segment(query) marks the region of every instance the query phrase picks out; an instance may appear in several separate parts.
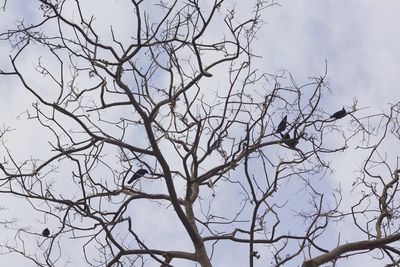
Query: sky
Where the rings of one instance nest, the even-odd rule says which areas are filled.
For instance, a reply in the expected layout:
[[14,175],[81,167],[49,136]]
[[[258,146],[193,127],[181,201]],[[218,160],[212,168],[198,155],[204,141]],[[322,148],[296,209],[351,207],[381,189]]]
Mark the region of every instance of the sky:
[[[343,106],[348,107],[352,105],[354,97],[358,99],[358,107],[367,107],[356,115],[360,117],[373,113],[379,113],[389,108],[389,103],[396,103],[398,99],[398,75],[400,68],[398,58],[400,50],[398,43],[399,33],[399,17],[396,10],[400,7],[399,1],[318,1],[306,0],[304,1],[282,1],[280,7],[270,9],[267,13],[267,25],[263,28],[258,49],[264,52],[265,66],[272,71],[280,68],[289,70],[297,79],[301,80],[319,73],[323,74],[326,59],[328,66],[328,75],[332,96],[326,100],[326,109],[334,111],[339,109]],[[359,150],[354,150],[355,144],[346,152],[337,154],[332,163],[335,171],[328,180],[333,187],[338,184],[348,193],[347,198],[348,203],[354,203],[359,195],[355,194],[352,190],[352,184],[366,155]],[[380,262],[372,261],[366,257],[358,257],[351,260],[338,262],[336,266],[383,266]],[[356,238],[354,228],[338,227],[342,232],[342,237]],[[386,144],[388,157],[395,166],[396,154],[390,144]]]
[[[329,85],[333,93],[324,99],[325,110],[333,112],[343,107],[350,108],[355,98],[358,100],[358,108],[364,108],[357,113],[359,117],[388,110],[389,104],[398,102],[398,74],[400,70],[400,48],[399,44],[400,32],[399,1],[381,1],[359,0],[348,1],[318,0],[305,0],[287,1],[281,0],[278,5],[267,9],[262,13],[265,23],[258,34],[254,47],[254,52],[262,57],[256,63],[259,68],[268,73],[274,73],[283,69],[289,71],[300,84],[309,81],[309,77],[323,75],[327,62]],[[22,159],[28,153],[40,156],[46,152],[39,148],[46,144],[45,138],[38,138],[33,144],[30,137],[38,134],[30,121],[25,120],[24,111],[30,108],[33,98],[12,78],[0,77],[0,119],[5,127],[10,126],[16,130],[7,140],[9,146],[13,148],[12,152]],[[366,154],[355,149],[355,143],[351,143],[352,149],[345,153],[338,153],[332,162],[335,172],[323,181],[333,187],[340,186],[348,193],[347,198],[349,204],[356,200],[358,195],[352,193],[352,185]],[[15,21],[23,17],[33,19],[36,9],[23,4],[23,1],[16,1],[0,17],[1,31],[11,28]],[[356,262],[358,266],[380,266],[379,263],[364,257],[355,257],[354,259],[340,261],[336,266],[351,266]],[[246,266],[247,258],[217,258],[215,266],[222,266],[222,262],[231,266]],[[0,42],[0,53],[3,59],[0,63],[1,70],[10,48],[5,42]],[[104,3],[92,7],[97,14],[106,14],[112,9]],[[337,231],[341,231],[352,240],[357,239],[352,228],[343,228],[339,225]],[[248,10],[249,6],[243,1],[234,1],[239,10]],[[112,1],[117,3],[119,7],[111,10],[123,13],[122,1]],[[387,144],[389,158],[393,161],[394,150]],[[157,221],[150,225],[144,223],[137,227],[156,227]],[[118,31],[131,30],[128,23]],[[350,128],[347,120],[339,122],[345,127]],[[12,260],[12,255],[2,255],[3,259]],[[121,15],[118,19],[122,25],[126,18]],[[32,54],[31,64],[34,64],[35,54]],[[156,238],[157,232],[153,236],[148,238]],[[169,225],[164,225],[167,230]],[[182,245],[186,242],[183,238]],[[101,23],[107,24],[107,20]],[[13,214],[12,210],[7,212]]]

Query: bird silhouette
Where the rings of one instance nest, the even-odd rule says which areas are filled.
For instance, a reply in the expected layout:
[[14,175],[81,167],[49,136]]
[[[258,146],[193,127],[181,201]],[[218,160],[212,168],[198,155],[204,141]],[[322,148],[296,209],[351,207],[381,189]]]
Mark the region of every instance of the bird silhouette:
[[296,146],[299,142],[297,138],[296,139],[296,135],[292,140],[288,131],[287,133],[283,134],[281,134],[282,139],[284,144],[288,145],[287,146],[291,148],[295,148]]
[[42,235],[45,237],[48,237],[50,234],[50,230],[47,228],[46,228],[42,231]]
[[283,140],[288,139],[290,139],[290,135],[288,131],[287,133],[283,134],[281,132],[281,136]]
[[295,148],[296,146],[299,142],[297,138],[292,138],[294,139],[289,139],[284,141],[284,142],[287,146],[291,148]]
[[276,133],[280,133],[284,131],[286,129],[287,123],[287,115],[285,115],[285,116],[279,124],[276,130]]
[[136,180],[137,179],[138,179],[148,173],[149,172],[145,169],[139,169],[131,178],[128,182],[128,184],[129,184]]
[[335,112],[332,116],[331,114],[330,118],[339,119],[340,119],[346,116],[347,114],[346,110],[343,108],[342,110]]

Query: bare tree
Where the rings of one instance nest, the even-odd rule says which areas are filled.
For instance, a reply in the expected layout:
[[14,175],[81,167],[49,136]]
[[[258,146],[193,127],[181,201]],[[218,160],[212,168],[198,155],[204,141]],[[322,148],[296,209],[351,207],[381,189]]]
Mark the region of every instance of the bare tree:
[[[17,243],[3,242],[3,253],[17,253],[40,266],[57,266],[75,260],[63,258],[67,246],[82,246],[81,255],[90,266],[178,266],[189,265],[212,266],[214,259],[237,248],[246,252],[249,266],[264,265],[316,266],[361,254],[379,257],[372,253],[378,251],[389,266],[397,266],[400,258],[396,242],[400,239],[399,226],[394,223],[400,214],[397,197],[399,173],[397,158],[394,162],[382,154],[381,147],[386,140],[399,141],[399,104],[393,105],[390,113],[357,118],[357,102],[347,103],[343,115],[324,110],[320,102],[329,95],[326,70],[321,77],[310,78],[307,84],[298,85],[287,70],[269,74],[257,69],[257,56],[252,49],[256,35],[263,23],[263,10],[277,4],[273,1],[257,0],[248,6],[244,20],[233,3],[222,1],[111,1],[107,14],[96,14],[97,1],[59,0],[36,0],[38,15],[19,21],[15,29],[4,31],[0,37],[11,45],[10,64],[0,71],[3,77],[15,77],[36,100],[26,114],[51,135],[46,158],[16,159],[7,143],[10,127],[1,132],[4,151],[2,163],[1,192],[11,198],[21,198],[30,204],[36,214],[43,214],[43,233],[22,226],[16,221],[4,219],[3,224],[16,230]],[[354,185],[360,196],[359,201],[347,210],[340,188],[322,187],[330,168],[331,155],[348,149],[355,136],[363,136],[358,149],[370,152]],[[332,242],[329,229],[345,219],[365,238],[351,241],[338,237]],[[163,224],[172,219],[173,223],[157,231],[157,241],[148,237],[154,229],[143,232],[139,223]],[[28,74],[27,57],[37,55],[36,76]],[[148,213],[134,214],[139,204],[148,208]],[[183,250],[177,243],[180,237],[188,241]],[[25,244],[34,239],[38,242],[28,248]],[[170,239],[167,250],[160,242]],[[352,128],[351,134],[342,127],[347,124]],[[121,5],[127,14],[118,13]]]

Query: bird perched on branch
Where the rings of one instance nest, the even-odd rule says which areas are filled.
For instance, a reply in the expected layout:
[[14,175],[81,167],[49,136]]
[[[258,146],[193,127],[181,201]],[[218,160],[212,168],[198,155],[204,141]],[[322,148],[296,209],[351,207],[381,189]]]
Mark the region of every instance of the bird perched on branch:
[[45,237],[48,237],[50,234],[50,232],[48,228],[46,228],[42,231],[42,235]]
[[295,148],[296,146],[299,142],[300,141],[296,138],[292,138],[294,139],[289,139],[284,141],[284,142],[287,146],[291,148]]
[[295,136],[292,140],[289,133],[284,133],[286,134],[281,134],[282,139],[284,144],[285,144],[289,147],[291,148],[295,148],[296,146],[299,142],[297,138]]
[[347,114],[346,110],[343,108],[342,110],[335,112],[332,116],[331,114],[330,118],[339,119],[340,119],[346,116]]
[[138,170],[131,178],[128,182],[128,184],[129,184],[136,180],[137,179],[141,178],[143,176],[149,172],[145,169],[142,169],[142,168]]
[[281,136],[283,140],[288,139],[290,139],[290,135],[288,131],[287,133],[283,134],[281,132]]
[[285,115],[285,116],[279,124],[276,130],[276,133],[280,133],[284,131],[286,129],[287,123],[287,115]]

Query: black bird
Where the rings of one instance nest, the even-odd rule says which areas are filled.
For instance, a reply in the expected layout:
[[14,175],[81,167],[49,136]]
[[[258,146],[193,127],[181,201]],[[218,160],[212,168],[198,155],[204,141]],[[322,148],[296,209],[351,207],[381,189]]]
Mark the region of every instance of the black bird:
[[291,148],[295,148],[296,146],[299,142],[297,138],[292,138],[294,139],[289,139],[284,141],[284,142],[287,146]]
[[346,116],[347,114],[346,110],[343,108],[342,110],[335,112],[332,116],[331,114],[330,118],[339,119],[340,119]]
[[287,123],[287,115],[285,115],[285,116],[279,124],[277,128],[276,133],[280,133],[284,131],[286,129]]
[[285,134],[281,134],[284,145],[285,143],[288,147],[292,148],[295,148],[296,146],[299,142],[297,138],[295,136],[292,140],[289,133],[289,132]]
[[288,139],[290,139],[290,135],[289,132],[285,134],[282,134],[281,132],[281,136],[283,140]]
[[128,182],[128,184],[132,183],[135,180],[143,176],[149,172],[145,169],[139,169],[131,178]]
[[48,228],[46,228],[42,231],[42,235],[45,237],[48,237],[50,234],[50,232]]

